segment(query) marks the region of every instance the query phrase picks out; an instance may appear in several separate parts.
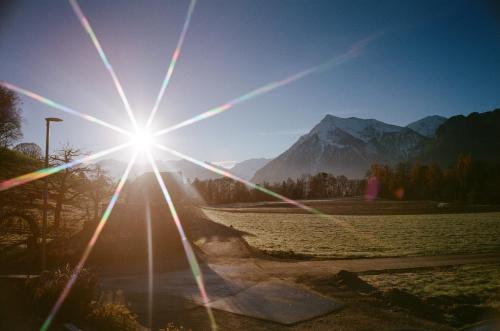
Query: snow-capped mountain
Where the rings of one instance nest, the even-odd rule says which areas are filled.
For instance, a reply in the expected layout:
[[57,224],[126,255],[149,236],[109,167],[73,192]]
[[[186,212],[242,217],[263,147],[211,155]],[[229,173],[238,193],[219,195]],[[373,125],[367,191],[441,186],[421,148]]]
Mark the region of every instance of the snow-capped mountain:
[[424,136],[429,137],[434,137],[438,128],[448,119],[442,116],[436,115],[431,115],[411,123],[407,125],[407,127],[419,133]]
[[352,178],[362,178],[372,163],[393,163],[408,159],[426,138],[412,129],[389,124],[374,119],[342,118],[331,115],[328,115],[307,134],[302,137],[286,151],[257,171],[253,179],[257,182],[274,182],[284,180],[289,177],[296,178],[304,174],[314,174],[320,172],[327,172],[338,175],[345,175]]
[[252,158],[254,159],[249,159],[238,163],[228,171],[244,179],[249,180],[255,175],[256,171],[266,165],[272,159],[260,158]]

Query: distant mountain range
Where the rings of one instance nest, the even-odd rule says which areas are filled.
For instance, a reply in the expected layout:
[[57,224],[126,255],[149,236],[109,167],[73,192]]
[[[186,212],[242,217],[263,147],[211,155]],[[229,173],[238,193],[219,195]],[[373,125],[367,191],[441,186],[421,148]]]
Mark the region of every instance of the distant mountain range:
[[244,179],[249,180],[254,176],[256,172],[267,164],[272,159],[260,158],[254,158],[237,163],[234,167],[229,170],[232,173]]
[[[192,163],[184,160],[172,160],[166,161],[160,160],[156,160],[158,168],[161,172],[178,172],[182,173],[183,177],[193,181],[196,178],[203,180],[220,178],[221,176]],[[236,164],[230,171],[236,175],[247,180],[251,179],[257,170],[264,166],[271,159],[259,158],[254,159],[249,159]],[[118,179],[123,173],[126,167],[126,162],[113,159],[105,159],[96,163],[101,166],[111,178]],[[139,165],[133,168],[129,177],[133,179],[142,175],[143,173],[151,171],[148,165],[144,164],[145,165],[137,164]],[[211,165],[218,167],[216,165],[212,164]]]
[[[156,160],[157,165],[160,172],[181,172],[185,179],[193,180],[197,178],[201,180],[220,178],[221,176],[185,160],[172,160],[166,161],[160,160]],[[126,167],[126,162],[113,159],[105,159],[96,163],[99,165],[106,171],[107,175],[114,179],[118,179],[123,173]],[[138,163],[131,171],[129,178],[134,179],[140,176],[146,172],[151,172],[150,165]]]
[[[354,117],[346,118],[327,115],[308,133],[302,136],[286,151],[274,159],[257,158],[246,160],[236,164],[229,171],[238,176],[257,183],[268,182],[276,182],[305,175],[326,172],[351,178],[363,178],[372,163],[391,164],[404,161],[427,163],[437,163],[445,168],[454,162],[459,154],[470,154],[474,159],[500,163],[500,108],[491,112],[473,113],[467,116],[458,115],[448,119],[437,115],[425,117],[404,127],[385,123],[374,119],[363,119]],[[184,177],[193,180],[197,178],[201,180],[220,178],[219,175],[184,160],[174,161],[162,161],[156,161],[160,171],[181,172]],[[119,178],[126,167],[126,163],[112,159],[108,159],[98,162],[112,178]],[[131,179],[149,171],[149,167],[135,167],[131,174]]]
[[328,115],[307,134],[301,137],[286,151],[257,171],[252,180],[259,183],[266,181],[273,182],[299,177],[305,174],[315,174],[319,172],[326,172],[338,175],[344,175],[351,178],[363,178],[372,163],[393,164],[403,161],[416,161],[428,163],[434,162],[446,167],[452,163],[460,153],[471,154],[475,159],[500,161],[500,109],[495,111],[478,114],[474,113],[466,117],[461,115],[449,119],[439,116],[429,116],[403,127],[389,124],[374,119],[344,118]]

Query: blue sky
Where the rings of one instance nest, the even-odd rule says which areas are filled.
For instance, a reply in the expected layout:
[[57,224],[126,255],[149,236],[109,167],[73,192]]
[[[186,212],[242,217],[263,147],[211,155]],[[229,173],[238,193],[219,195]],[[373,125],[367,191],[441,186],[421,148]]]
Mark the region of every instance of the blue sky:
[[[210,1],[200,0],[196,6],[180,57],[154,124],[157,130],[182,121],[261,86],[322,63],[348,50],[353,44],[382,30],[384,34],[367,45],[358,56],[328,70],[319,72],[241,104],[219,115],[164,136],[162,142],[197,158],[211,161],[242,160],[254,157],[274,157],[281,153],[327,114],[345,117],[375,118],[389,123],[403,125],[431,114],[447,116],[486,111],[500,106],[500,22],[489,2],[475,1],[304,1],[294,0]],[[66,1],[19,1],[0,9],[0,79],[36,92],[71,107],[124,127],[131,127],[127,115],[111,80],[90,40]],[[152,107],[181,30],[189,1],[95,1],[87,0],[80,3],[123,85],[134,112],[144,121]],[[60,115],[65,121],[54,127],[52,139],[54,148],[66,143],[91,151],[98,151],[123,141],[121,135],[50,108],[23,97],[24,140],[42,145],[44,130],[43,117]]]

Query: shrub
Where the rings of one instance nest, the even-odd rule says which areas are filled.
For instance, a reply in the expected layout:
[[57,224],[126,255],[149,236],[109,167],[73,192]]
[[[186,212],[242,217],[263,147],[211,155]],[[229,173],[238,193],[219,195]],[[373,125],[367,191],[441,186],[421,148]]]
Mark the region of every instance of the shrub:
[[140,330],[141,327],[137,320],[137,316],[133,313],[124,305],[113,303],[105,303],[107,304],[95,303],[93,306],[89,314],[86,319],[86,324],[91,328],[96,330],[117,331],[133,331]]
[[191,331],[191,329],[186,329],[182,326],[178,327],[174,325],[175,324],[171,322],[167,324],[165,328],[160,329],[160,331]]
[[[63,291],[71,277],[73,270],[68,264],[66,266],[55,271],[51,271],[43,272],[38,278],[28,280],[27,283],[28,296],[33,306],[33,311],[43,317],[46,317]],[[96,276],[87,269],[82,269],[58,313],[57,318],[63,320],[79,320],[87,314],[96,288]]]

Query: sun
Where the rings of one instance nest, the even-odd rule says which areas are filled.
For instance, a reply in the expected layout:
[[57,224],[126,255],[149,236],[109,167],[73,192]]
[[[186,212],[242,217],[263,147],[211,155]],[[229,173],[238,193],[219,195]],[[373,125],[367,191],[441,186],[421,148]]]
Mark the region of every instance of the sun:
[[137,151],[149,151],[154,142],[153,135],[153,134],[150,129],[144,128],[138,128],[132,137],[132,142],[135,147]]

